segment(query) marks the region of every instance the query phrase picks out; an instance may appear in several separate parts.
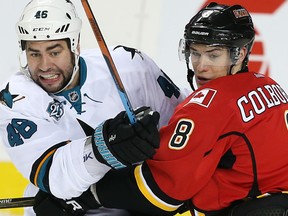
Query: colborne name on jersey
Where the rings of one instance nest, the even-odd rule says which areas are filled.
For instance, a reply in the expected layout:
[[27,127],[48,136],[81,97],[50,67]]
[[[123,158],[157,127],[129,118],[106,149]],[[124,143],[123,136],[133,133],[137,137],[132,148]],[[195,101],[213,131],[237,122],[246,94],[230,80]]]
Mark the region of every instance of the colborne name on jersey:
[[278,85],[273,84],[271,85],[265,85],[249,92],[248,94],[241,97],[237,100],[237,104],[240,110],[241,116],[243,121],[247,123],[248,122],[255,118],[255,115],[259,115],[263,113],[268,109],[272,107],[280,105],[281,103],[286,104],[288,101],[288,97],[287,95],[282,88]]

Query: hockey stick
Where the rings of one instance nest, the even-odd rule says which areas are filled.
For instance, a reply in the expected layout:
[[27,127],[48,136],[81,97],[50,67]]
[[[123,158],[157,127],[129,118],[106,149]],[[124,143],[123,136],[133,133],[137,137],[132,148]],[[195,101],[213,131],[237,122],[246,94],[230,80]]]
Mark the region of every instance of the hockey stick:
[[94,16],[94,15],[88,2],[88,0],[81,0],[84,9],[94,34],[96,38],[101,51],[104,58],[108,67],[113,78],[123,104],[131,124],[134,124],[136,121],[136,117],[128,97],[121,80],[119,75],[112,58],[99,27]]
[[0,209],[13,208],[17,208],[28,207],[33,206],[35,198],[36,197],[23,197],[19,198],[12,198],[0,199]]

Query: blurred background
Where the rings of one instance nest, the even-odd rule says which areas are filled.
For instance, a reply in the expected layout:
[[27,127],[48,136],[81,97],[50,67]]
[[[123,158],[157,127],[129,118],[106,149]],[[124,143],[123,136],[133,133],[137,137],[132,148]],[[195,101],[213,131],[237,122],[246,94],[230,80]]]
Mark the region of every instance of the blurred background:
[[[124,45],[136,48],[149,55],[170,77],[179,87],[189,87],[186,78],[186,67],[185,63],[178,60],[178,45],[179,39],[183,37],[184,26],[199,9],[211,1],[203,0],[125,0],[89,0],[90,3],[107,45]],[[279,82],[283,89],[288,92],[287,80],[288,76],[288,45],[287,41],[288,29],[287,25],[288,15],[288,0],[266,0],[258,1],[236,0],[219,0],[218,3],[235,4],[240,4],[247,8],[251,14],[254,22],[257,33],[254,47],[250,58],[251,62],[249,66],[251,70],[267,74]],[[0,12],[0,24],[1,30],[0,39],[0,63],[1,67],[0,74],[0,83],[4,82],[13,73],[17,71],[19,67],[18,58],[18,45],[15,30],[15,25],[24,7],[30,1],[26,0],[10,0],[1,5]],[[15,169],[0,142],[0,198],[13,197],[21,197],[24,187],[27,183]],[[91,30],[80,0],[72,0],[78,11],[78,15],[83,19],[83,29],[81,37],[81,49],[94,48],[99,47]],[[22,210],[15,209],[11,210],[0,211],[0,215],[22,214]]]

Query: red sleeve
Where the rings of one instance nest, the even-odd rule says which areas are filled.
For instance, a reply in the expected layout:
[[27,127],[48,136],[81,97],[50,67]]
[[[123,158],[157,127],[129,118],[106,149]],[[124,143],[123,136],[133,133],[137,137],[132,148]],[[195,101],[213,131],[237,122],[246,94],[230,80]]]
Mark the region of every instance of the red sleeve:
[[[222,145],[216,145],[222,125],[231,118],[231,112],[227,111],[222,116],[226,116],[224,121],[214,114],[213,106],[208,107],[193,103],[191,103],[187,99],[187,103],[178,108],[168,125],[164,127],[160,130],[161,140],[160,148],[155,157],[147,162],[156,182],[159,186],[167,195],[180,200],[185,200],[190,198],[200,190],[210,180],[218,164],[214,162],[219,161],[222,156],[230,146]],[[217,100],[217,94],[212,100]],[[211,97],[209,93],[207,92],[207,97]],[[208,135],[203,137],[203,132]],[[200,115],[197,113],[207,113]],[[209,158],[205,156],[209,154]]]

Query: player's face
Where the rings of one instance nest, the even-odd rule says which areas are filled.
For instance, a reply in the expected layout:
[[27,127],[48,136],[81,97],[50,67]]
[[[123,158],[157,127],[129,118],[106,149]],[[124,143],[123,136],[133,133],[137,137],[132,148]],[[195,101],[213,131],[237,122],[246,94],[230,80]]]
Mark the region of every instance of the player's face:
[[49,93],[53,93],[59,91],[67,85],[71,78],[74,66],[73,55],[68,46],[67,42],[64,40],[57,40],[53,41],[26,41],[26,52],[28,67],[32,79],[40,86]]
[[209,46],[201,44],[192,44],[190,47],[190,53],[192,65],[193,69],[195,73],[195,79],[198,87],[200,87],[212,80],[227,75],[231,64],[231,62],[229,50],[223,47],[215,46]]

